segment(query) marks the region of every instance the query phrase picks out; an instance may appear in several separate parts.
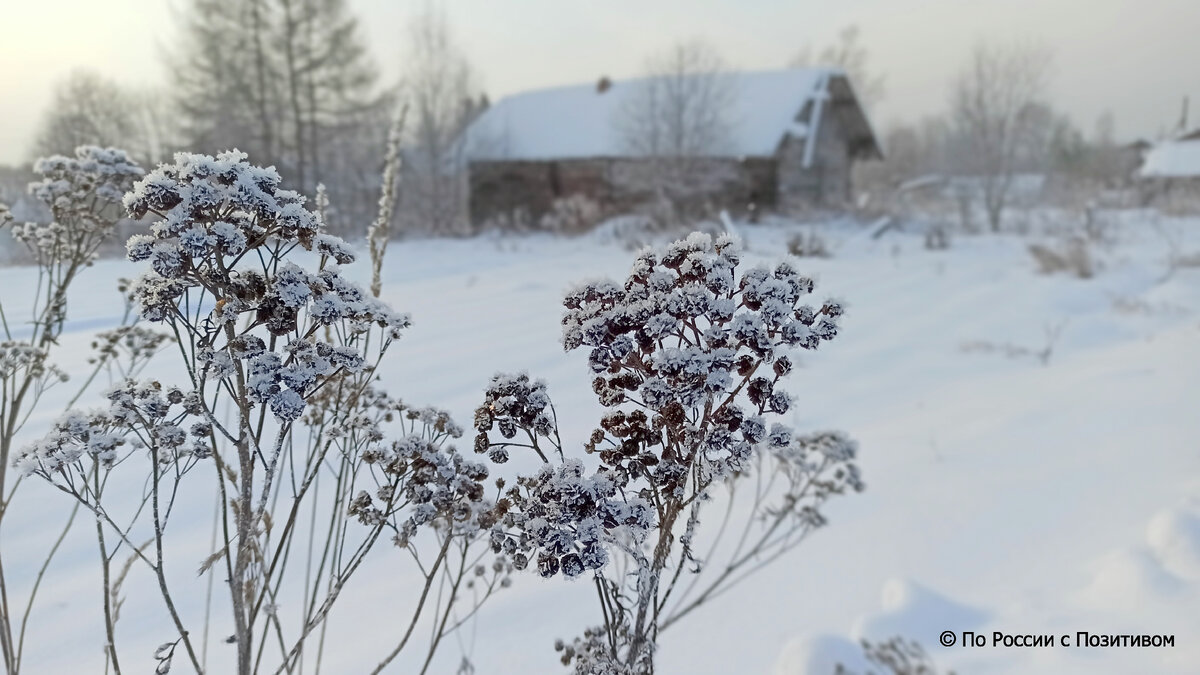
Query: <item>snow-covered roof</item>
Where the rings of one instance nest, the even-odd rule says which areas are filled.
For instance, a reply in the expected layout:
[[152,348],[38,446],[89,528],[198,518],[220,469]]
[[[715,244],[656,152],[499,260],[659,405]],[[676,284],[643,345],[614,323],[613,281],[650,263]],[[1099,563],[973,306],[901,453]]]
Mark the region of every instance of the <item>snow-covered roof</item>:
[[1181,177],[1200,177],[1200,140],[1194,139],[1174,140],[1161,142],[1153,146],[1146,154],[1140,173],[1143,177],[1160,177],[1164,178]]
[[[493,105],[472,124],[466,134],[466,156],[472,160],[536,160],[626,156],[631,153],[621,137],[619,120],[623,110],[649,78],[640,78],[614,82],[605,90],[593,84],[573,85],[526,92],[504,98]],[[840,70],[828,68],[807,68],[780,70],[729,73],[733,93],[729,120],[732,126],[730,146],[713,152],[722,156],[769,156],[774,154],[785,134],[804,138],[808,127],[797,119],[806,103],[825,88],[830,76],[844,76]]]

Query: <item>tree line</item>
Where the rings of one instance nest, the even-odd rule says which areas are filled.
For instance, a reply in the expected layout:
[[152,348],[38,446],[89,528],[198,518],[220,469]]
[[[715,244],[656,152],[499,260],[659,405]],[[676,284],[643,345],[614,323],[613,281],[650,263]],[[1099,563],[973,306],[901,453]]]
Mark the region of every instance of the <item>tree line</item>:
[[[236,146],[264,165],[274,165],[289,186],[309,194],[322,184],[330,201],[326,216],[335,232],[361,237],[373,218],[389,129],[403,110],[399,202],[393,232],[469,233],[463,129],[489,105],[476,71],[457,44],[444,14],[428,5],[414,16],[407,32],[400,81],[384,83],[357,21],[344,0],[188,0],[180,16],[180,36],[166,49],[164,86],[156,90],[123,87],[95,71],[77,71],[59,83],[31,148],[33,157],[71,153],[82,144],[121,147],[146,164],[167,161],[179,148],[212,153]],[[1092,134],[1086,134],[1050,103],[1051,51],[1038,43],[978,43],[947,87],[944,107],[920,120],[876,126],[887,158],[858,167],[855,186],[879,203],[913,180],[932,175],[969,178],[971,200],[993,231],[999,228],[1017,176],[1023,173],[1054,174],[1088,192],[1126,185],[1138,158],[1114,141],[1112,114],[1101,115]],[[646,60],[644,74],[657,77],[621,116],[618,132],[632,153],[662,160],[661,193],[690,192],[667,188],[688,182],[687,159],[720,146],[730,130],[731,66],[711,44],[691,39],[666,48]],[[849,25],[825,45],[803,47],[787,65],[842,67],[867,111],[877,111],[886,94],[886,78],[876,67],[857,27]]]
[[429,5],[411,19],[400,82],[384,83],[357,19],[343,0],[189,0],[180,15],[179,38],[166,49],[164,86],[154,89],[128,88],[93,70],[77,70],[58,83],[31,147],[31,157],[73,153],[76,147],[91,144],[125,148],[142,163],[166,162],[181,148],[212,153],[236,147],[264,165],[274,165],[291,188],[312,194],[320,183],[328,195],[330,227],[346,234],[362,235],[373,216],[389,129],[400,108],[405,108],[403,197],[406,228],[451,231],[460,226],[463,191],[447,164],[454,162],[453,140],[487,102],[478,92],[475,74],[454,40],[444,14]]

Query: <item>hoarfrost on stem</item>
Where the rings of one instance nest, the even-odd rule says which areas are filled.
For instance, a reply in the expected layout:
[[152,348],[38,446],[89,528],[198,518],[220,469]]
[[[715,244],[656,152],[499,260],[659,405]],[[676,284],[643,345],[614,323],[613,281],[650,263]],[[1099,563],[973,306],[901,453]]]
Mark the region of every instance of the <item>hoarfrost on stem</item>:
[[[439,591],[431,609],[423,599],[413,610],[413,623],[427,610],[440,614],[477,605],[506,584],[512,567],[505,556],[486,553],[486,534],[495,521],[495,503],[485,496],[486,465],[466,459],[448,442],[463,432],[443,411],[409,407],[376,388],[375,367],[410,320],[346,279],[339,266],[355,261],[352,247],[323,231],[322,215],[307,208],[305,197],[283,188],[277,171],[250,165],[243,153],[232,151],[213,156],[182,153],[136,182],[121,201],[132,218],[154,217],[148,233],[127,240],[128,259],[150,267],[127,290],[142,320],[165,327],[177,340],[187,386],[175,387],[156,379],[126,379],[107,394],[108,406],[94,412],[69,412],[41,439],[18,452],[13,463],[25,474],[39,475],[90,509],[104,528],[133,549],[135,525],[150,530],[157,558],[138,556],[154,570],[177,635],[159,655],[159,670],[166,670],[180,645],[198,672],[202,668],[182,618],[175,610],[164,568],[162,543],[179,485],[205,459],[216,465],[214,490],[223,496],[226,541],[204,564],[205,570],[222,560],[227,576],[239,673],[249,673],[257,640],[280,641],[280,672],[293,669],[311,632],[322,625],[345,585],[377,540],[385,533],[414,560],[428,584],[447,583],[452,565],[489,559],[492,573]],[[333,528],[323,545],[339,564],[317,571],[298,635],[284,637],[270,610],[288,575],[287,557],[299,507],[323,476],[334,483],[330,522],[359,521],[363,528]],[[117,523],[104,498],[109,471],[146,470],[146,488],[129,522]],[[98,339],[101,354],[125,351],[145,359],[162,338],[126,329]],[[46,369],[43,350],[0,345],[0,369]],[[90,165],[102,181],[127,178],[119,155],[98,153]],[[455,625],[443,625],[431,636],[430,655]],[[69,191],[71,184],[51,181],[42,191]],[[116,188],[102,191],[105,199],[121,199]]]

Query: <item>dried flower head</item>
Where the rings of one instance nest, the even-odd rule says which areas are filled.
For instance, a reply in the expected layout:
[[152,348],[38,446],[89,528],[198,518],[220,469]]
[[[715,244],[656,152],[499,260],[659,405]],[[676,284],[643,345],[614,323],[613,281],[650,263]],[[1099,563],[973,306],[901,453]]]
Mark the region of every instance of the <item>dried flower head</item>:
[[[652,672],[662,587],[671,567],[699,572],[704,563],[691,553],[701,512],[714,487],[763,471],[770,494],[759,493],[748,528],[762,526],[766,534],[756,546],[790,546],[825,521],[819,509],[829,496],[862,488],[853,442],[837,431],[800,435],[778,420],[791,409],[794,400],[782,387],[799,351],[812,350],[837,336],[840,302],[807,303],[815,284],[787,263],[738,271],[742,258],[735,240],[696,233],[659,251],[642,252],[624,283],[601,279],[579,285],[564,297],[563,345],[569,351],[587,347],[593,390],[605,412],[583,448],[599,461],[595,469],[564,455],[546,385],[523,374],[494,376],[475,415],[475,450],[500,464],[516,448],[530,448],[544,461],[541,469],[504,489],[491,535],[493,550],[509,555],[518,570],[534,562],[541,576],[595,574],[605,602],[605,625],[558,649],[575,672],[632,675]],[[605,575],[606,564],[618,556],[620,575]],[[722,584],[743,559],[717,578]]]

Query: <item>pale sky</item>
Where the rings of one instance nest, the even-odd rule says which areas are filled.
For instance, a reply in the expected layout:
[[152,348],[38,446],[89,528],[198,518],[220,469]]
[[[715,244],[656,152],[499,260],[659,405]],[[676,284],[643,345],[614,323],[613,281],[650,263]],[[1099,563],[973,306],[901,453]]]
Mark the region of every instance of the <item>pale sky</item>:
[[[944,109],[948,84],[979,39],[1040,41],[1054,49],[1052,103],[1073,117],[1086,134],[1106,109],[1114,113],[1118,138],[1153,137],[1177,124],[1184,95],[1193,98],[1192,126],[1200,126],[1200,0],[603,0],[446,0],[445,6],[456,37],[478,71],[491,100],[529,88],[636,75],[649,54],[682,39],[698,37],[714,43],[732,65],[748,69],[782,67],[807,44],[827,44],[848,23],[858,24],[875,70],[886,76],[886,95],[875,115],[877,128]],[[54,83],[76,67],[92,68],[128,86],[152,86],[166,81],[160,58],[178,32],[172,9],[187,0],[0,0],[0,164],[23,160]],[[348,0],[361,19],[375,57],[387,78],[399,72],[405,20],[424,0]]]

